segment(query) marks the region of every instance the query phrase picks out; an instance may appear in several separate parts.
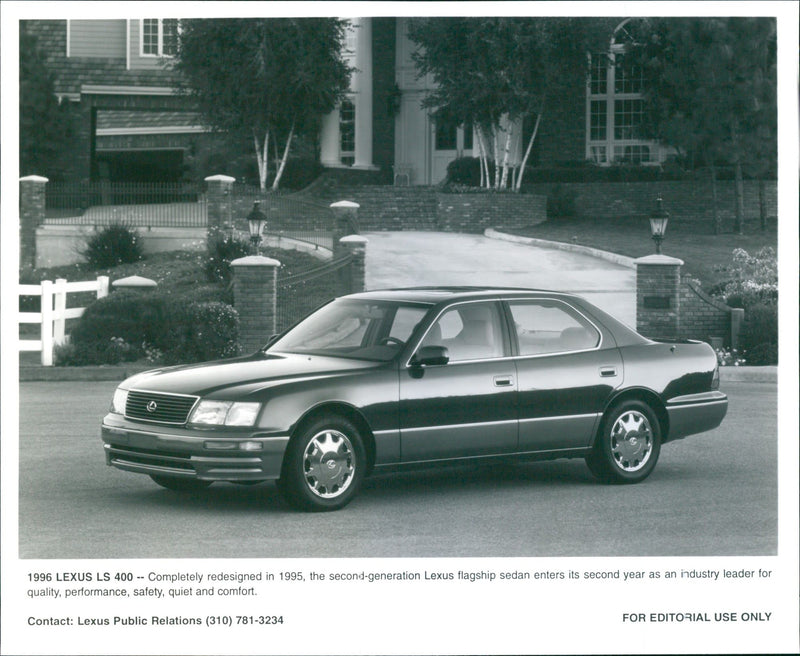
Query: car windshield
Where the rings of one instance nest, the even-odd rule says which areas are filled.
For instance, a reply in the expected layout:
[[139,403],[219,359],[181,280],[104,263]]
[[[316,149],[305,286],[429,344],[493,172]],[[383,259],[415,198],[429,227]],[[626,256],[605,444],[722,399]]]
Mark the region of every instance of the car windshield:
[[397,355],[428,311],[428,306],[385,301],[377,301],[345,298],[336,300],[324,306],[309,316],[269,347],[269,351],[320,355],[378,361],[389,361]]

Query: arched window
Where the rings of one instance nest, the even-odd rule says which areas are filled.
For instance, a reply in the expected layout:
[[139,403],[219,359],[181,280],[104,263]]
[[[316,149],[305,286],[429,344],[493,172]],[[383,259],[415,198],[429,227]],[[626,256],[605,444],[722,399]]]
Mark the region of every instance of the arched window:
[[637,42],[637,36],[644,20],[629,18],[618,25],[613,34],[608,52],[591,54],[587,90],[586,117],[586,157],[597,164],[624,163],[657,163],[660,158],[660,150],[657,143],[643,138],[641,128],[644,117],[644,93],[645,79],[642,69],[625,60],[625,52]]

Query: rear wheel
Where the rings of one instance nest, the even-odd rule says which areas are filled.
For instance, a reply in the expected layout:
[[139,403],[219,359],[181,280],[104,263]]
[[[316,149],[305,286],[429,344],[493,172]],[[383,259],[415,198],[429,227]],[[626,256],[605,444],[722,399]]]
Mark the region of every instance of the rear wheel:
[[150,476],[154,482],[163,487],[174,491],[187,492],[192,492],[204,490],[212,484],[212,482],[190,478],[186,478],[163,475],[151,475]]
[[651,408],[641,401],[631,400],[612,408],[606,417],[592,451],[585,459],[590,470],[601,481],[612,483],[636,483],[645,479],[654,469],[660,452],[661,438],[660,425]]
[[297,508],[310,511],[323,511],[336,510],[345,506],[358,493],[366,468],[366,456],[362,438],[357,428],[347,419],[333,415],[322,417],[303,427],[290,443],[285,456],[281,476],[277,485],[284,498]]

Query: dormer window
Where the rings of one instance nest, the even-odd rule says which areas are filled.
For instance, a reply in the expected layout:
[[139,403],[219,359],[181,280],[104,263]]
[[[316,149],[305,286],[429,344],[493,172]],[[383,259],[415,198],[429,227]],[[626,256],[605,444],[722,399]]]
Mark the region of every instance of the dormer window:
[[141,29],[142,39],[142,56],[175,56],[177,52],[178,19],[142,19],[142,25]]

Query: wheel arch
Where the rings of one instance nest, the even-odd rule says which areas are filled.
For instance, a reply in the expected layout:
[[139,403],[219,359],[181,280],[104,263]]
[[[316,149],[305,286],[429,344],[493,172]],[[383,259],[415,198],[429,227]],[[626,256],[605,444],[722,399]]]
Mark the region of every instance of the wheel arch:
[[290,439],[294,439],[307,425],[326,415],[336,415],[346,419],[353,423],[359,431],[364,442],[367,460],[367,474],[371,471],[374,465],[376,454],[376,447],[374,434],[368,422],[364,416],[356,407],[344,402],[326,402],[309,409],[296,423],[292,430]]
[[609,400],[604,410],[595,435],[595,441],[603,432],[605,423],[611,411],[622,403],[633,400],[641,401],[650,407],[658,420],[661,433],[661,443],[668,441],[669,429],[669,417],[665,406],[661,398],[652,390],[645,388],[631,388],[620,391]]

